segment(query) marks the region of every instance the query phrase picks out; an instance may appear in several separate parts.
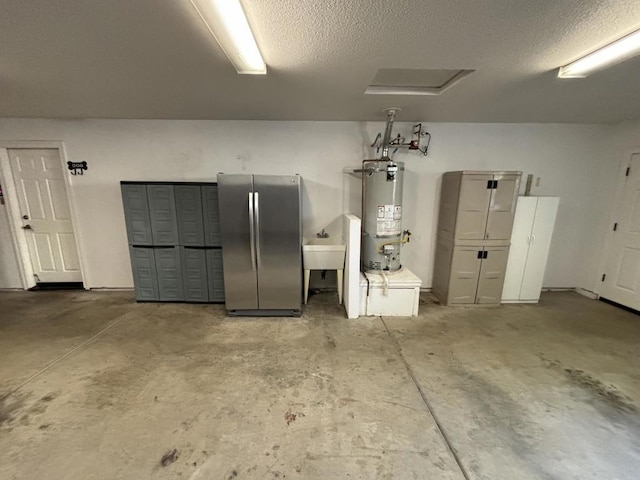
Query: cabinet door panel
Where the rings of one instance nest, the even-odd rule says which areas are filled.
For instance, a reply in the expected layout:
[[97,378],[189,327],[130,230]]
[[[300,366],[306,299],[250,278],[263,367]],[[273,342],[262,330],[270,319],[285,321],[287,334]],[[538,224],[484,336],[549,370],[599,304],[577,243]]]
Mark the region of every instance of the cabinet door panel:
[[482,250],[482,247],[466,247],[456,246],[453,251],[448,298],[448,304],[473,304],[476,300],[476,295],[481,264],[482,260],[478,256],[478,251]]
[[154,249],[150,247],[130,247],[130,255],[132,266],[132,270],[134,281],[136,301],[156,301],[160,299],[157,278],[156,266],[154,253]]
[[559,198],[555,197],[539,197],[533,224],[531,239],[522,283],[520,299],[524,300],[538,300],[542,289],[547,260],[558,207]]
[[218,187],[214,185],[202,186],[202,198],[204,222],[205,241],[205,246],[221,246],[220,223],[218,197]]
[[147,185],[147,190],[151,222],[151,226],[154,245],[179,245],[176,217],[174,191],[173,185]]
[[207,249],[206,253],[208,280],[208,286],[209,302],[225,302],[224,281],[223,268],[222,253],[222,249]]
[[492,240],[507,240],[511,238],[512,228],[514,217],[520,180],[520,175],[495,175],[494,178],[497,183],[496,188],[490,190],[491,194],[485,238]]
[[501,303],[501,299],[507,262],[509,247],[504,246],[502,247],[483,247],[486,252],[486,257],[482,261],[477,291],[477,298],[476,303],[481,304],[497,304]]
[[502,295],[502,301],[514,301],[520,299],[520,293],[528,254],[538,198],[536,197],[519,197],[518,200],[515,214],[511,239],[511,245],[506,269],[504,287]]
[[485,236],[487,217],[491,196],[492,190],[488,188],[488,182],[493,179],[493,175],[472,175],[462,175],[455,231],[455,239],[483,240]]
[[181,247],[181,266],[183,277],[183,285],[185,302],[207,302],[209,297],[208,288],[206,253],[204,249],[187,248]]
[[179,239],[180,245],[187,246],[204,246],[204,230],[201,187],[198,185],[176,185],[174,188]]
[[180,301],[184,300],[183,287],[183,281],[181,269],[180,255],[178,247],[171,247],[167,248],[154,248],[155,252],[156,268],[158,277],[159,295],[161,301]]
[[129,245],[153,245],[149,209],[146,186],[141,184],[122,184],[121,189],[124,211],[128,239]]

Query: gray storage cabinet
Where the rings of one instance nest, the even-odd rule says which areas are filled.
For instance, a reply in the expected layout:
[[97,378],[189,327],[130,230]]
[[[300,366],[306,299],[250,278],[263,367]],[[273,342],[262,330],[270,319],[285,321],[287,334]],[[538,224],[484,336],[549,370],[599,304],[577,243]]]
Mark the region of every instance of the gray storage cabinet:
[[160,301],[155,259],[154,248],[150,247],[139,247],[129,246],[135,289],[136,300],[141,301]]
[[208,282],[208,289],[209,301],[214,302],[224,302],[225,298],[224,284],[223,267],[222,249],[219,248],[215,249],[207,249],[206,255]]
[[151,223],[149,213],[149,205],[146,185],[138,184],[122,184],[121,189],[125,218],[128,241],[130,245],[145,246],[149,246],[153,245],[153,239],[151,229]]
[[174,188],[176,206],[179,241],[180,246],[205,246],[204,236],[205,237],[204,229],[203,210],[201,188],[199,185],[176,185]]
[[219,247],[222,245],[221,240],[221,234],[219,208],[218,193],[218,189],[217,185],[204,185],[201,189],[204,220],[204,245],[210,247]]
[[444,304],[500,304],[520,180],[522,172],[460,171],[444,173],[443,177],[437,235],[436,253],[432,291]]
[[224,302],[224,293],[217,193],[216,184],[152,182],[121,182],[122,197],[137,301],[151,301]]

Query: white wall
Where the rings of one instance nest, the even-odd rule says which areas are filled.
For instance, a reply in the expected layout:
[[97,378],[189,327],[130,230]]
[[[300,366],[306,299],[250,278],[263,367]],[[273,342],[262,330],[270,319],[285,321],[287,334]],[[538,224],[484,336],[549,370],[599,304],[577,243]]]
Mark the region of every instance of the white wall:
[[[0,204],[0,289],[22,288],[22,282],[18,271],[18,267],[15,250],[10,231],[7,206]],[[4,179],[2,184],[4,187]]]
[[[119,180],[151,180],[214,181],[217,172],[298,173],[304,177],[304,231],[313,235],[345,211],[359,214],[359,180],[343,173],[344,167],[355,166],[374,155],[368,147],[377,132],[384,128],[384,123],[330,122],[109,120],[78,120],[0,119],[0,141],[31,140],[59,140],[64,142],[68,161],[88,161],[89,169],[84,175],[70,178],[79,219],[76,228],[83,252],[88,286],[93,287],[130,287],[132,282],[119,188]],[[406,161],[404,227],[415,233],[403,252],[403,263],[421,277],[426,288],[431,284],[440,177],[443,171],[465,169],[521,170],[541,178],[540,187],[534,188],[533,194],[561,196],[560,209],[545,282],[546,287],[574,287],[583,284],[585,255],[592,246],[588,240],[593,228],[594,191],[598,188],[601,167],[607,154],[603,141],[609,135],[610,127],[582,125],[501,124],[430,124],[425,126],[433,136],[429,156],[404,152],[397,154],[396,160]],[[395,131],[408,135],[411,124],[396,124]],[[16,268],[2,263],[2,269]]]

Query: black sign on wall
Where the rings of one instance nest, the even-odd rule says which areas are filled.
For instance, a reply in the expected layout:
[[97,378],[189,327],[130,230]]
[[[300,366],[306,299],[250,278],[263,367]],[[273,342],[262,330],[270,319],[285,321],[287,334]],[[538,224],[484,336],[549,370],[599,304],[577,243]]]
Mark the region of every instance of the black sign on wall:
[[80,162],[73,162],[69,161],[67,162],[68,168],[71,172],[72,175],[79,175],[77,174],[83,175],[83,171],[88,169],[87,163],[86,161]]

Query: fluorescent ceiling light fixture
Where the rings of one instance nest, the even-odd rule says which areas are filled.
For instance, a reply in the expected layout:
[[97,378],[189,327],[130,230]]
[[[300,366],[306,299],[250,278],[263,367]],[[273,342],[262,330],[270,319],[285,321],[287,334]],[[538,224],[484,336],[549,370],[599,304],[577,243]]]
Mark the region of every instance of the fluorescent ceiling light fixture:
[[256,42],[241,4],[239,0],[191,0],[191,2],[207,27],[239,74],[267,74],[266,66]]
[[583,78],[596,71],[605,68],[614,64],[622,62],[640,54],[640,29],[610,44],[567,65],[560,68],[558,74],[558,78]]

